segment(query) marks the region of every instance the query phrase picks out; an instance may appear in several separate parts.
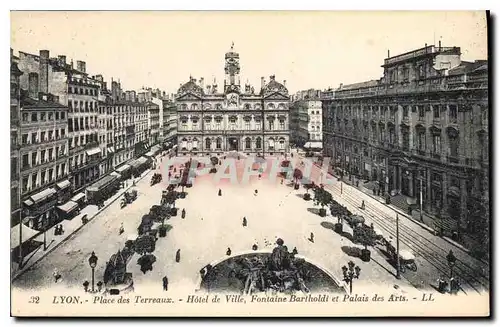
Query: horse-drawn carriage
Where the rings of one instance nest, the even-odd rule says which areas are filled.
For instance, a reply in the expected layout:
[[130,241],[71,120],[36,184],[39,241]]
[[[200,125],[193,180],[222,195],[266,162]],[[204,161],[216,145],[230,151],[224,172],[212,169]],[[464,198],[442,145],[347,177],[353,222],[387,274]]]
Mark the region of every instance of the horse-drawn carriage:
[[[410,251],[404,249],[399,251],[399,259],[400,271],[403,273],[408,269],[412,271],[417,271],[417,267],[414,254]],[[386,240],[386,250],[394,264],[397,264],[397,258],[398,258],[396,249],[391,241]]]
[[155,173],[152,177],[150,182],[150,186],[152,186],[156,184],[161,182],[162,180],[162,175],[159,173]]
[[121,208],[125,207],[126,205],[131,203],[137,199],[137,190],[132,190],[124,193],[124,195],[121,201]]

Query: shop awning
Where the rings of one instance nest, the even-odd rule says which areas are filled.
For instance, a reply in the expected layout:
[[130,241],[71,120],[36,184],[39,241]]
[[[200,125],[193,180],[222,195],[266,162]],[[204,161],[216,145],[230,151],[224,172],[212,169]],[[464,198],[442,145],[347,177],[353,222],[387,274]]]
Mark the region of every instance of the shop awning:
[[311,148],[318,149],[322,149],[323,147],[323,146],[322,142],[306,142],[304,146],[305,149],[309,149]]
[[100,153],[101,153],[101,149],[98,147],[91,149],[86,151],[87,155],[92,156],[90,155],[94,155]]
[[152,157],[155,155],[154,151],[150,151],[146,153],[145,156]]
[[130,163],[129,163],[133,168],[137,168],[139,167],[148,161],[148,159],[144,157],[141,157],[137,159]]
[[22,238],[22,243],[23,243],[33,238],[39,234],[42,232],[40,232],[32,229],[23,224],[21,225],[22,231],[22,235],[20,236],[20,226],[19,224],[11,228],[10,237],[10,243],[11,249],[15,248],[20,245],[20,237],[23,237]]
[[110,153],[114,153],[115,152],[113,147],[109,147],[111,148],[107,148],[107,152]]
[[109,175],[118,176],[116,177],[121,178],[121,175],[117,172],[115,171],[113,172]]
[[124,164],[124,165],[116,169],[117,172],[120,173],[124,172],[130,169],[131,168],[129,164]]
[[56,191],[52,188],[48,188],[38,193],[31,196],[31,200],[35,203],[42,201],[48,198],[56,193]]
[[96,192],[100,191],[102,188],[108,185],[117,179],[117,176],[111,175],[107,175],[100,180],[93,184],[89,187],[88,186],[87,191]]
[[77,208],[78,206],[78,204],[77,203],[70,200],[62,205],[58,206],[59,209],[67,213],[68,213]]
[[77,202],[84,198],[85,198],[85,194],[82,192],[77,194],[71,199],[71,201]]
[[30,206],[34,204],[34,202],[30,199],[28,199],[23,202],[26,206]]
[[71,182],[69,180],[65,180],[61,182],[56,184],[59,189],[62,190],[70,186],[71,186]]
[[156,153],[157,152],[161,150],[160,146],[158,145],[156,145],[152,147],[151,150],[151,151]]

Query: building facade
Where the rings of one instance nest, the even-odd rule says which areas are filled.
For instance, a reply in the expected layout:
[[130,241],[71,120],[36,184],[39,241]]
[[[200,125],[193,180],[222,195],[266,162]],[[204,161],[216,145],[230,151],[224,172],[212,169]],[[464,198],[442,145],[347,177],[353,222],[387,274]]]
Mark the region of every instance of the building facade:
[[21,196],[23,203],[23,217],[29,227],[36,230],[43,230],[49,228],[60,220],[56,211],[56,205],[65,203],[72,194],[72,188],[69,179],[69,168],[68,119],[68,108],[60,104],[56,96],[40,93],[34,93],[35,86],[30,83],[30,93],[21,96],[21,122],[20,127],[21,141],[20,145],[21,171]]
[[31,80],[32,85],[39,84],[39,92],[47,94],[52,94],[57,97],[60,104],[69,108],[68,116],[68,132],[70,151],[70,162],[71,176],[70,180],[76,191],[81,190],[101,176],[100,164],[103,159],[99,142],[98,113],[98,99],[100,82],[88,76],[86,69],[86,62],[78,61],[75,69],[72,62],[68,65],[65,55],[60,55],[56,58],[50,58],[49,50],[40,50],[39,56],[19,51],[19,67],[23,74],[20,80],[22,89],[28,89]]
[[316,90],[299,91],[292,97],[292,101],[290,107],[290,133],[291,141],[300,147],[321,149],[323,145],[322,142],[323,137],[322,128],[322,103],[320,99],[320,91]]
[[177,144],[177,108],[175,102],[169,99],[164,99],[162,102],[163,106],[163,110],[162,114],[163,118],[162,123],[163,141],[167,144]]
[[327,107],[324,117],[325,136],[335,168],[347,174],[354,174],[366,179],[377,181],[383,192],[403,195],[420,201],[421,193],[423,210],[431,215],[432,221],[425,222],[464,243],[472,244],[480,238],[487,214],[479,214],[478,203],[484,203],[489,191],[488,116],[488,62],[483,60],[472,62],[462,61],[459,47],[444,47],[430,46],[385,59],[383,66],[385,75],[379,80],[343,86],[336,90],[334,99],[324,100]]
[[284,83],[280,83],[272,76],[267,84],[262,76],[260,91],[256,91],[248,82],[242,87],[240,79],[240,69],[239,54],[231,50],[225,54],[225,73],[224,88],[219,92],[215,79],[212,85],[204,86],[204,77],[198,81],[191,77],[189,81],[180,87],[177,93],[176,102],[178,113],[178,133],[177,138],[179,155],[199,155],[215,153],[221,153],[225,151],[239,151],[250,154],[281,154],[288,150],[289,144],[289,95]]
[[148,144],[151,146],[158,144],[160,139],[160,106],[154,102],[150,101],[145,104],[146,106],[148,118],[148,129],[149,133]]
[[21,199],[20,176],[20,117],[20,98],[21,94],[19,77],[23,74],[18,67],[18,57],[15,57],[11,48],[10,95],[10,151],[11,173],[11,226],[13,226],[20,223],[21,214]]

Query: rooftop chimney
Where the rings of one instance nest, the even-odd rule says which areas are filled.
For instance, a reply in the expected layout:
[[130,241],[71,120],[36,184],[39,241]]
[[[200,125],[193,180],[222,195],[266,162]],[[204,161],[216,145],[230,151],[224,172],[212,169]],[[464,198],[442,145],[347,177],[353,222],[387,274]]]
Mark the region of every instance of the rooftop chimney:
[[286,80],[283,81],[283,86],[287,87],[286,86]]
[[59,65],[64,66],[66,65],[66,56],[64,55],[59,55],[58,57],[58,61]]
[[209,85],[206,86],[207,94],[211,94],[211,86]]
[[265,84],[265,78],[263,77],[261,77],[261,88],[264,88]]
[[33,72],[30,72],[28,76],[28,93],[30,98],[37,99],[38,97],[38,91],[39,81],[38,74]]
[[78,60],[77,63],[77,70],[81,72],[86,73],[86,63],[83,61]]
[[200,86],[202,89],[203,91],[204,87],[204,79],[202,76],[200,79]]
[[49,57],[50,55],[48,50],[40,50],[39,53],[40,60],[39,69],[39,83],[40,81],[39,91],[43,93],[48,93],[48,73]]
[[439,50],[441,50],[441,40],[439,40],[438,44],[439,42]]
[[388,48],[387,53],[387,57],[390,58],[390,51]]

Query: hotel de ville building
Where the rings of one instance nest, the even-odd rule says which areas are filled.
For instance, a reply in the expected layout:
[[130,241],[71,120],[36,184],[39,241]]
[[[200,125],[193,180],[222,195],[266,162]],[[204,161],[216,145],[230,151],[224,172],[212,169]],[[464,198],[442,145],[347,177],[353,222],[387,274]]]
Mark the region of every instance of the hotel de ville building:
[[240,80],[240,58],[238,53],[232,49],[225,54],[225,76],[223,89],[219,90],[216,80],[206,85],[203,77],[198,81],[191,77],[188,82],[180,86],[175,99],[178,113],[178,155],[207,155],[221,153],[227,151],[236,151],[248,154],[263,155],[271,155],[284,154],[289,148],[289,96],[285,80],[282,84],[271,75],[268,84],[262,76],[260,88],[256,89],[247,82],[243,87]]

